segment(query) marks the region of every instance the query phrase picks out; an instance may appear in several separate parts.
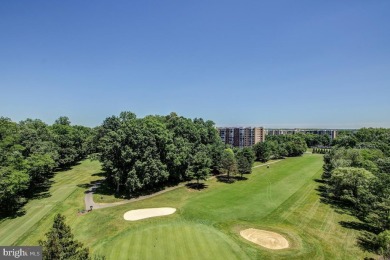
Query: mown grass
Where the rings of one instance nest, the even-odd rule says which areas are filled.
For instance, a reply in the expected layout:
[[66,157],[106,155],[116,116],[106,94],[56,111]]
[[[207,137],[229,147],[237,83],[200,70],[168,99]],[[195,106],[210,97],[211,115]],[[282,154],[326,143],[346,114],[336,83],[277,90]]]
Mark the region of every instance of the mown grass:
[[49,191],[49,197],[45,198],[32,200],[27,203],[24,209],[26,213],[20,217],[0,220],[0,245],[36,245],[38,239],[42,238],[44,234],[52,224],[53,218],[56,213],[60,212],[66,215],[69,223],[78,217],[77,211],[84,208],[84,202],[83,197],[87,186],[90,182],[99,178],[98,174],[100,170],[100,164],[96,161],[85,160],[70,170],[56,173],[52,180],[53,184]]
[[[370,255],[361,251],[356,245],[357,231],[343,228],[338,222],[354,220],[351,216],[338,214],[328,205],[322,204],[316,188],[320,185],[314,180],[320,176],[322,168],[322,155],[307,154],[298,158],[291,158],[272,164],[270,168],[264,167],[255,168],[252,174],[248,175],[248,179],[230,184],[220,182],[216,179],[207,180],[207,188],[202,190],[194,190],[183,187],[152,198],[115,207],[96,210],[82,216],[77,215],[77,210],[83,207],[83,197],[86,186],[81,185],[97,179],[100,168],[97,162],[85,161],[69,171],[57,173],[54,178],[55,183],[51,189],[52,197],[29,202],[26,207],[27,214],[20,218],[5,220],[0,223],[0,245],[35,245],[43,236],[50,226],[54,215],[58,212],[65,214],[67,221],[71,226],[76,238],[91,248],[94,253],[98,252],[106,255],[110,259],[271,259],[360,259]],[[283,234],[290,242],[292,248],[275,251],[263,248],[241,238],[239,234],[239,230],[250,227],[272,230]],[[123,214],[128,210],[147,207],[174,207],[178,210],[174,215],[132,222],[124,221]]]

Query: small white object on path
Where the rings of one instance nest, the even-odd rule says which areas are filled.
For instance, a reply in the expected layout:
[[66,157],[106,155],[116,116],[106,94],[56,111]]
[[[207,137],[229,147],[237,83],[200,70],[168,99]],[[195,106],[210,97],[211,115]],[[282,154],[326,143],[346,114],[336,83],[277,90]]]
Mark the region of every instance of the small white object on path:
[[252,167],[253,168],[263,167],[271,164],[276,163],[282,160],[278,160],[276,161],[275,161],[268,163],[263,164]]

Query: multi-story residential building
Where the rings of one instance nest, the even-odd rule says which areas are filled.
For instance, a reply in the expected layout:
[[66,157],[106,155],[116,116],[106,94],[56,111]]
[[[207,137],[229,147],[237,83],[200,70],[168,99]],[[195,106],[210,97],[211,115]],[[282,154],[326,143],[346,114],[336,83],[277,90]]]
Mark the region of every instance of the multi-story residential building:
[[304,133],[308,133],[322,135],[328,135],[331,140],[335,139],[337,136],[337,130],[329,129],[267,129],[266,132],[267,135],[282,135],[289,134]]
[[259,142],[263,142],[265,139],[265,131],[263,127],[226,127],[217,127],[218,131],[222,141],[226,144],[229,144],[236,147],[244,147],[251,146]]

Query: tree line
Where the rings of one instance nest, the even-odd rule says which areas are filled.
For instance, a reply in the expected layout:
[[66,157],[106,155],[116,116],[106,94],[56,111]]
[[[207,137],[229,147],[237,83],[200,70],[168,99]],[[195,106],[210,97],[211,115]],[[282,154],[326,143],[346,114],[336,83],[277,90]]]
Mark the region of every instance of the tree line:
[[98,155],[106,175],[106,183],[115,188],[116,193],[131,196],[136,195],[141,192],[160,189],[167,185],[176,184],[180,182],[196,180],[198,184],[200,180],[205,180],[211,172],[225,171],[229,178],[231,174],[238,172],[242,174],[251,172],[254,156],[251,149],[234,152],[223,144],[212,121],[205,121],[201,118],[189,119],[173,113],[166,116],[147,116],[143,118],[138,118],[132,112],[123,112],[118,116],[113,116],[106,119],[97,131]]
[[[300,156],[308,148],[303,135],[267,137],[266,142],[241,149],[230,147],[222,143],[215,126],[214,122],[200,118],[191,119],[180,116],[174,113],[164,116],[152,115],[141,118],[130,112],[123,112],[118,116],[107,117],[100,126],[94,128],[72,125],[68,117],[60,117],[51,126],[38,119],[29,119],[16,123],[7,118],[0,117],[0,197],[1,215],[16,212],[24,202],[49,188],[49,179],[55,170],[66,169],[89,155],[100,160],[106,176],[105,183],[119,195],[136,196],[141,193],[162,189],[165,185],[174,185],[180,182],[194,180],[198,183],[208,177],[210,173],[225,173],[229,182],[231,176],[238,174],[243,178],[243,174],[250,174],[255,159],[262,161],[289,156]],[[309,135],[308,140],[313,143],[313,138]]]
[[265,162],[271,159],[278,159],[282,158],[287,157],[301,156],[304,152],[306,152],[308,147],[303,134],[291,134],[287,135],[283,135],[267,136],[265,141],[257,143],[253,147],[256,157],[257,161]]
[[359,244],[365,249],[382,255],[386,259],[390,258],[390,143],[390,129],[378,128],[363,128],[354,133],[350,132],[335,139],[335,147],[328,153],[324,154],[324,170],[322,175],[322,179],[326,185],[324,191],[324,195],[329,201],[342,208],[346,208],[364,224],[365,230],[359,238]]
[[38,193],[48,188],[48,180],[51,176],[54,170],[68,167],[82,159],[93,150],[93,141],[94,133],[93,129],[82,126],[72,126],[67,117],[61,117],[56,120],[54,124],[50,126],[38,119],[33,120],[29,119],[17,123],[13,122],[8,118],[0,117],[0,206],[1,210],[0,215],[4,215],[11,214],[18,210],[23,203],[28,199],[33,197]]

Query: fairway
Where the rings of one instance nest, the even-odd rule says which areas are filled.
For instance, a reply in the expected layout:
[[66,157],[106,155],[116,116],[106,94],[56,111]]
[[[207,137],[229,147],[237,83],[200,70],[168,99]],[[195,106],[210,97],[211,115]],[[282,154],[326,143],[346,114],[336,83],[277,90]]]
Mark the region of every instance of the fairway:
[[97,176],[92,176],[100,171],[100,162],[87,160],[76,166],[71,170],[57,173],[53,179],[53,184],[49,191],[48,196],[44,198],[31,200],[24,208],[26,214],[20,217],[13,219],[5,219],[0,222],[0,245],[28,245],[37,244],[37,241],[52,223],[54,215],[59,212],[67,213],[67,217],[70,221],[75,218],[78,210],[84,207],[83,201],[78,199],[84,196],[85,188],[81,187],[83,184],[87,184],[91,181],[100,178]]
[[[90,248],[92,253],[104,254],[110,259],[296,259],[350,259],[363,258],[370,255],[361,251],[356,245],[356,230],[342,228],[338,222],[352,220],[350,216],[337,214],[330,206],[322,204],[316,190],[319,184],[314,180],[322,174],[322,155],[308,154],[301,157],[284,159],[267,167],[254,168],[253,173],[245,177],[249,179],[230,184],[219,182],[215,179],[211,179],[206,182],[207,188],[199,191],[182,187],[144,200],[109,208],[95,210],[83,216],[77,215],[77,210],[83,208],[84,194],[88,183],[99,178],[100,166],[98,162],[85,161],[71,170],[55,174],[50,197],[32,201],[27,204],[25,216],[4,220],[0,224],[0,245],[36,245],[50,226],[54,215],[59,212],[64,214],[77,239]],[[288,241],[290,248],[275,251],[256,245],[240,236],[240,231],[251,228],[272,231],[284,236]],[[135,221],[127,221],[122,218],[127,211],[145,208],[157,208],[162,206],[176,208],[175,214]]]

